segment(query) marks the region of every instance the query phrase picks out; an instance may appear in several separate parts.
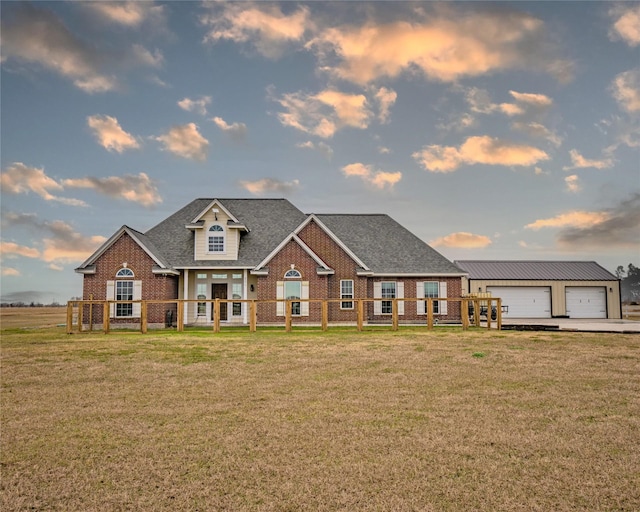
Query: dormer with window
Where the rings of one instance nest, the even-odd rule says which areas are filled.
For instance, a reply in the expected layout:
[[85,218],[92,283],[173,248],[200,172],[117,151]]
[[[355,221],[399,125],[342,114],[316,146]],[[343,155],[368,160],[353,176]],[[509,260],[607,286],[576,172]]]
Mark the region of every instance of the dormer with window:
[[242,231],[249,231],[241,222],[218,201],[214,200],[190,223],[184,226],[194,232],[194,260],[237,260],[241,234]]

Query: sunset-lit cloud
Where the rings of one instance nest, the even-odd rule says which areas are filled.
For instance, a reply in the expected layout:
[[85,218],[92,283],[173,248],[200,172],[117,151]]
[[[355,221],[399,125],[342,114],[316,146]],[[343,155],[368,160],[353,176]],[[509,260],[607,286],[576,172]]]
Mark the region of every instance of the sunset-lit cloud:
[[20,271],[12,267],[9,267],[3,266],[1,271],[1,275],[3,276],[10,277],[17,277],[21,275]]
[[535,147],[503,140],[492,138],[488,136],[475,136],[467,139],[459,148],[448,146],[431,145],[423,147],[420,151],[413,153],[413,157],[426,171],[447,173],[455,171],[463,164],[472,165],[479,164],[509,166],[531,166],[540,161],[550,159],[547,153]]
[[75,179],[66,179],[61,182],[65,187],[74,188],[81,188],[92,189],[99,193],[115,199],[123,199],[140,204],[146,207],[153,206],[162,202],[162,199],[155,183],[146,173],[141,172],[137,175],[132,175],[114,176],[102,178],[94,177],[87,177]]
[[131,53],[135,62],[142,65],[153,68],[159,68],[163,66],[165,61],[164,56],[160,50],[156,49],[152,52],[139,44],[134,44],[131,49]]
[[436,239],[429,242],[429,244],[435,247],[465,248],[468,249],[478,249],[486,247],[492,243],[492,240],[488,237],[483,235],[479,235],[467,232],[456,232]]
[[95,48],[89,43],[81,40],[67,28],[57,15],[46,9],[33,6],[36,4],[23,4],[19,9],[12,11],[11,16],[3,16],[1,29],[2,35],[2,51],[4,59],[16,59],[38,65],[55,72],[72,81],[76,87],[88,93],[112,91],[117,88],[117,80],[112,76],[105,74],[99,69],[98,64],[103,61]]
[[374,97],[378,104],[379,108],[378,118],[383,124],[389,120],[390,110],[397,98],[397,93],[393,90],[385,87],[381,87],[375,94]]
[[149,1],[133,1],[105,2],[96,1],[87,3],[83,6],[90,9],[107,21],[132,28],[136,28],[143,24],[147,20],[160,18],[164,16],[164,7],[153,2]]
[[211,119],[222,131],[229,135],[232,139],[237,140],[241,140],[246,137],[247,129],[246,125],[243,123],[237,122],[230,124],[220,117],[215,117]]
[[515,129],[524,133],[532,137],[546,140],[557,147],[561,146],[563,139],[556,133],[546,127],[542,124],[537,122],[514,122],[510,125]]
[[227,40],[239,43],[248,43],[254,46],[259,53],[266,57],[275,58],[280,56],[286,44],[302,40],[309,23],[309,9],[304,6],[298,6],[296,10],[289,14],[285,14],[277,4],[258,3],[254,4],[242,2],[234,3],[209,3],[210,11],[200,17],[200,21],[208,30],[204,40],[209,43],[215,43],[222,40]]
[[304,149],[309,149],[317,151],[323,155],[330,160],[333,155],[333,149],[327,144],[321,141],[317,143],[310,141],[305,142],[296,144],[296,147]]
[[378,189],[391,188],[402,179],[402,172],[390,172],[375,170],[371,165],[367,165],[360,163],[353,163],[343,167],[342,171],[346,177],[357,177],[361,179],[366,183]]
[[3,169],[0,179],[0,183],[3,193],[16,194],[25,194],[31,192],[36,194],[45,200],[58,202],[72,206],[87,206],[86,202],[76,199],[62,197],[52,194],[52,191],[63,191],[63,186],[54,179],[46,175],[43,168],[30,167],[20,162],[16,162]]
[[576,193],[580,191],[582,187],[581,188],[579,177],[576,175],[572,175],[565,177],[564,181],[565,181],[567,188],[568,192]]
[[7,257],[18,256],[30,258],[36,258],[40,257],[40,252],[38,249],[21,245],[12,242],[0,241],[0,255],[3,257]]
[[246,190],[253,195],[260,196],[270,193],[274,193],[287,195],[293,193],[299,188],[300,183],[297,179],[287,182],[271,178],[265,178],[260,180],[250,181],[242,180],[238,182],[240,187]]
[[186,111],[199,113],[200,115],[205,116],[207,115],[207,106],[211,104],[212,99],[211,96],[202,96],[198,99],[193,99],[186,97],[179,101],[177,103],[179,107]]
[[368,105],[367,99],[364,95],[343,93],[334,89],[327,89],[316,94],[306,94],[301,92],[285,94],[280,98],[276,100],[286,111],[278,113],[278,118],[282,124],[322,138],[331,138],[340,129],[344,127],[350,127],[362,129],[367,128],[373,115]]
[[87,117],[87,124],[92,130],[94,136],[99,144],[106,149],[121,153],[128,149],[138,149],[140,145],[135,137],[123,130],[116,118],[106,115],[95,115]]
[[632,70],[626,71],[619,74],[614,78],[610,88],[614,97],[622,109],[627,112],[631,113],[640,111],[640,67]]
[[624,40],[629,46],[634,47],[640,45],[640,4],[636,3],[616,3],[609,11],[610,16],[614,19],[613,24],[610,30],[609,35],[612,40]]
[[543,44],[544,23],[531,15],[509,11],[480,12],[473,10],[462,12],[451,7],[447,9],[435,9],[424,16],[414,15],[412,21],[377,22],[372,18],[359,25],[348,25],[329,27],[319,31],[307,46],[318,53],[323,69],[341,78],[364,85],[380,78],[394,78],[403,73],[420,71],[429,79],[452,82],[465,77],[472,77],[512,68],[531,68],[551,73],[564,81],[570,78],[572,64],[557,58],[548,43]]
[[520,116],[536,117],[547,110],[553,104],[553,100],[546,95],[538,93],[526,93],[510,90],[509,93],[515,101],[514,103],[495,103],[491,101],[488,91],[474,87],[470,87],[465,92],[465,100],[473,112],[484,114],[499,112],[511,117]]
[[607,169],[613,166],[613,160],[609,158],[600,160],[588,159],[581,155],[576,149],[572,149],[569,153],[571,158],[572,164],[571,166],[564,166],[562,170],[569,170],[585,168]]
[[556,216],[544,219],[539,219],[525,226],[526,229],[538,230],[544,228],[561,228],[568,227],[585,228],[593,225],[602,223],[610,218],[610,214],[602,211],[587,211],[575,210],[559,214]]
[[174,126],[165,134],[154,138],[163,144],[164,150],[168,151],[176,155],[184,158],[202,161],[206,160],[209,144],[208,140],[201,135],[195,123],[189,123],[184,125]]

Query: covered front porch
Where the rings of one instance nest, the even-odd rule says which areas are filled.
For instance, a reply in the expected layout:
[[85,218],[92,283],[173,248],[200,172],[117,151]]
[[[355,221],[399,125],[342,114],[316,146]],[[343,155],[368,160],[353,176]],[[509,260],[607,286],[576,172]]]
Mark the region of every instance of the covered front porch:
[[[220,298],[219,310],[219,319],[222,324],[240,324],[247,325],[249,321],[249,304],[245,301],[257,299],[257,277],[250,274],[249,268],[235,268],[204,267],[193,269],[187,268],[181,270],[179,286],[179,298],[188,301],[182,304],[184,323],[188,325],[211,325],[214,321],[216,310],[212,301]],[[235,299],[239,302],[227,302]]]

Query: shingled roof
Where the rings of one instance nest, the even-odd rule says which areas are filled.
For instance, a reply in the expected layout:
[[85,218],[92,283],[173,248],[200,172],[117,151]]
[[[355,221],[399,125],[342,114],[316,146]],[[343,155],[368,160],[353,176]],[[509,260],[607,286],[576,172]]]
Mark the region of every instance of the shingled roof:
[[205,261],[194,259],[193,232],[184,228],[214,200],[213,198],[201,198],[193,201],[145,233],[160,249],[165,258],[171,262],[174,268],[205,266],[253,268],[263,259],[306,218],[305,214],[285,199],[219,199],[217,200],[250,230],[246,233],[242,233],[237,260],[227,260]]
[[500,280],[564,280],[601,281],[618,280],[615,276],[593,261],[528,261],[516,260],[512,261],[468,260],[456,260],[455,264],[469,273],[469,279]]
[[317,218],[341,240],[372,271],[377,274],[453,274],[462,275],[463,271],[404,227],[387,215],[383,214],[317,214]]

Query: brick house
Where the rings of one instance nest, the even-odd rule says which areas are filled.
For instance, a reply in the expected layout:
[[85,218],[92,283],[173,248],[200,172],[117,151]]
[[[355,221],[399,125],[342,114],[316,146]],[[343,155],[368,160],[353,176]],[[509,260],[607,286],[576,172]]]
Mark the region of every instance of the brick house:
[[[365,317],[368,322],[390,321],[392,298],[461,297],[464,272],[386,214],[305,214],[285,199],[196,199],[145,233],[123,226],[75,271],[83,275],[83,300],[170,300],[181,299],[204,300],[183,304],[186,324],[211,324],[213,311],[211,298],[273,300],[258,305],[258,319],[260,323],[283,322],[285,313],[284,304],[276,299],[301,299],[292,305],[297,322],[319,323],[321,319],[321,304],[302,299],[340,299],[329,304],[329,322],[349,322],[355,319],[355,298],[381,299],[366,303]],[[114,303],[110,310],[111,324],[134,323],[140,318],[140,304]],[[425,322],[425,301],[399,301],[398,312],[401,323]],[[221,304],[220,321],[231,324],[248,324],[248,306],[243,302]],[[455,302],[435,301],[433,317],[442,320],[460,320],[460,306]],[[168,313],[175,315],[176,304],[149,304],[148,324],[164,324]],[[93,323],[102,323],[102,308],[94,308]]]

